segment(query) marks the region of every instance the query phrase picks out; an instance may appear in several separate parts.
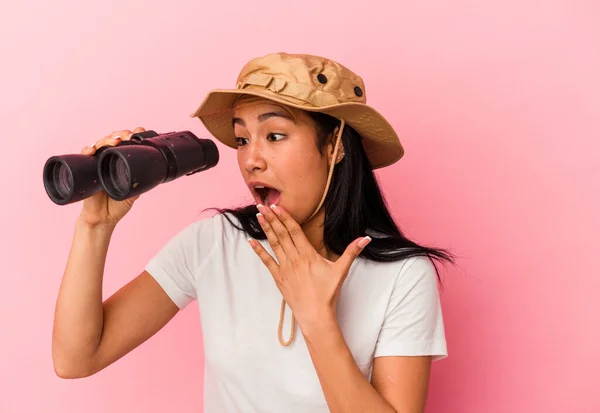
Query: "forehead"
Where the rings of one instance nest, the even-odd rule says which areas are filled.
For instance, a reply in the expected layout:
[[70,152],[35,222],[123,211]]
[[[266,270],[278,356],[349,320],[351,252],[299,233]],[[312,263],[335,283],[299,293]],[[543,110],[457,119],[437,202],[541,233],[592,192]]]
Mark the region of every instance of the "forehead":
[[299,110],[287,106],[264,98],[251,96],[243,96],[237,100],[233,107],[233,116],[238,117],[242,117],[250,115],[255,115],[262,112],[275,111],[285,111],[294,118],[297,118],[299,114]]

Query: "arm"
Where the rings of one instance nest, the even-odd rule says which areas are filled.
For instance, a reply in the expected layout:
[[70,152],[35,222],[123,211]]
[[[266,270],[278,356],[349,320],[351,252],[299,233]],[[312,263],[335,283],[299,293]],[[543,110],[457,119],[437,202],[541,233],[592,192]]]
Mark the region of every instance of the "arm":
[[163,327],[177,312],[178,308],[153,278],[145,271],[117,292],[103,303],[102,298],[102,278],[109,244],[115,225],[90,225],[79,219],[76,224],[71,250],[61,284],[56,305],[52,341],[52,354],[56,375],[65,378],[75,378],[89,376],[111,364],[145,341]]
[[371,383],[362,375],[344,339],[340,327],[333,315],[322,319],[317,325],[310,327],[304,335],[310,354],[331,412],[336,413],[368,412],[379,413],[420,413],[424,411],[428,388],[431,360],[431,356],[409,357],[379,357],[375,359]]

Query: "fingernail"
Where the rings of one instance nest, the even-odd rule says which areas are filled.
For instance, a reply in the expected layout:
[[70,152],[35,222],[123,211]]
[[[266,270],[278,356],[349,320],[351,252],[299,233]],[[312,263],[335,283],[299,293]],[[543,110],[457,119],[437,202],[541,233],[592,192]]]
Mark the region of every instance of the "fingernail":
[[257,204],[257,208],[259,211],[263,211],[264,207],[265,206],[261,204]]
[[249,244],[253,247],[255,246],[254,242],[255,242],[252,238],[248,238],[247,240]]
[[95,142],[90,145],[89,146],[90,148],[94,148],[96,143]]
[[264,224],[264,218],[262,214],[260,213],[258,213],[256,214],[258,222],[262,224],[263,222]]
[[358,242],[359,249],[360,248],[364,248],[371,240],[372,239],[368,236],[366,236]]
[[120,135],[119,136],[115,136],[113,139],[121,140],[122,139]]
[[269,207],[276,213],[274,214],[281,215],[281,211],[277,206],[273,204]]

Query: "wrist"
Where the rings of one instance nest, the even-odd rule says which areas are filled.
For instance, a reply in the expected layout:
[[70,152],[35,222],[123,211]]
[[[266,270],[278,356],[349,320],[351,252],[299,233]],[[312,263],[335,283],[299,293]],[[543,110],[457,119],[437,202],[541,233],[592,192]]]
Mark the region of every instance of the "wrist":
[[325,310],[314,315],[314,316],[297,319],[301,330],[305,338],[318,337],[339,329],[339,326],[336,315],[332,310]]
[[96,222],[92,222],[88,221],[83,213],[77,219],[75,225],[76,229],[83,230],[87,232],[98,233],[105,233],[112,234],[116,226],[116,223]]

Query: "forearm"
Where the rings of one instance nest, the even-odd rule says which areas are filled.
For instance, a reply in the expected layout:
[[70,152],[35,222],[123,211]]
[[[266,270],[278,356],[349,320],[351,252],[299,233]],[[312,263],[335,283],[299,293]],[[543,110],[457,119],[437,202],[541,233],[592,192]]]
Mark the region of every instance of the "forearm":
[[55,367],[61,375],[76,375],[85,370],[88,362],[92,357],[101,339],[103,322],[102,283],[104,268],[108,249],[114,226],[98,226],[92,227],[77,219],[70,252],[60,287],[56,304],[53,333],[52,350]]
[[332,315],[306,328],[304,335],[306,343],[322,387],[329,408],[332,413],[351,413],[355,412],[392,413],[396,411],[376,390],[363,375],[356,363],[350,350],[345,341],[338,323]]

